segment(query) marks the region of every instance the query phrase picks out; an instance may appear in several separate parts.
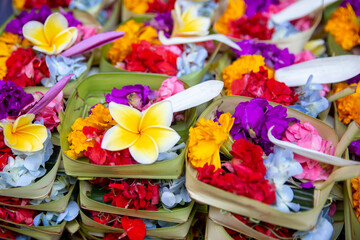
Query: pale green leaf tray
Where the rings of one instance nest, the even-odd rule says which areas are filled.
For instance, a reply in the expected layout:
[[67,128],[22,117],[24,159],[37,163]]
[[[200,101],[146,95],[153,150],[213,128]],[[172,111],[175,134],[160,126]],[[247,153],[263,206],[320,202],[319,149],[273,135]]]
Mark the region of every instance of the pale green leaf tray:
[[33,230],[32,229],[24,228],[23,229],[15,227],[8,225],[4,225],[0,224],[0,227],[5,228],[18,233],[21,234],[32,237],[33,238],[39,240],[57,240],[61,238],[61,235],[55,235]]
[[[65,153],[69,148],[67,137],[71,130],[71,126],[77,118],[88,116],[89,108],[102,101],[104,102],[105,94],[110,93],[113,88],[120,88],[126,85],[142,84],[147,85],[154,90],[158,89],[167,76],[154,74],[132,73],[103,73],[90,76],[82,81],[69,99],[66,108],[64,121],[61,125],[61,146],[65,171],[68,175],[81,177],[83,179],[90,179],[96,177],[134,178],[165,179],[176,179],[182,174],[184,160],[185,150],[182,150],[180,154],[176,158],[165,161],[161,161],[150,165],[141,165],[141,164],[117,166],[108,166],[91,164],[87,158],[73,159],[69,158]],[[196,116],[196,111],[193,107],[185,112],[185,121],[178,122],[172,126],[179,134],[181,138],[180,142],[186,142],[188,135],[188,130],[194,123]]]
[[[87,62],[87,69],[80,75],[78,79],[74,81],[70,81],[65,87],[63,90],[64,96],[65,98],[69,97],[74,89],[85,77],[88,73],[93,63],[93,62],[95,55],[93,50]],[[74,10],[73,13],[74,13],[74,17],[78,19],[84,23],[84,25],[91,26],[99,26],[99,24],[89,13],[82,11],[78,10]],[[29,93],[35,93],[33,92],[39,91],[44,93],[50,89],[49,87],[37,86],[33,87],[25,87],[24,90]],[[12,15],[0,28],[0,36],[3,34],[5,27],[9,21],[10,21],[15,18],[15,15]]]
[[67,207],[72,193],[75,187],[76,183],[70,187],[70,188],[67,194],[63,197],[57,200],[51,201],[47,203],[42,203],[38,205],[30,205],[32,204],[26,205],[16,205],[8,204],[1,202],[0,201],[0,205],[11,207],[13,207],[27,209],[42,211],[60,212],[64,212],[66,208]]
[[225,240],[233,240],[233,239],[226,231],[223,226],[217,224],[209,218],[207,218],[206,228],[205,239],[210,240],[220,240],[218,239]]
[[[335,167],[327,181],[320,182],[315,184],[316,187],[314,195],[314,208],[296,213],[285,213],[277,210],[271,206],[255,200],[241,196],[236,195],[202,182],[197,179],[197,171],[192,167],[190,163],[186,162],[186,186],[190,196],[194,200],[244,216],[250,217],[281,226],[306,231],[313,228],[316,224],[317,219],[327,199],[335,181],[341,181],[350,177],[359,171],[359,165],[348,166],[344,167]],[[213,102],[198,118],[214,119],[217,110],[224,112],[234,113],[235,107],[241,102],[250,101],[251,98],[236,96],[227,96]],[[335,132],[330,126],[319,120],[287,107],[287,112],[289,117],[294,117],[298,119],[302,122],[310,122],[318,131],[322,138],[333,141],[332,142],[335,147],[339,141]],[[270,103],[274,106],[280,104]]]
[[88,197],[92,190],[92,186],[89,182],[85,181],[80,181],[80,190],[79,194],[80,198],[80,204],[81,208],[82,208],[94,211],[99,211],[103,212],[136,217],[143,218],[152,219],[170,222],[182,223],[187,222],[195,202],[193,201],[190,203],[183,207],[177,207],[172,209],[168,209],[160,208],[156,211],[137,210],[131,209],[120,208],[112,205],[99,202]]
[[[192,222],[196,212],[196,207],[194,207],[187,222],[183,223],[171,227],[152,229],[146,230],[146,236],[152,237],[156,237],[168,239],[184,239],[188,233]],[[80,209],[81,223],[80,222],[81,228],[89,232],[114,233],[123,233],[125,230],[101,224],[93,220],[89,217]]]
[[20,224],[9,221],[2,219],[1,220],[1,221],[12,224],[13,225],[21,228],[25,228],[43,233],[61,236],[61,235],[63,232],[67,223],[68,222],[64,221],[60,224],[53,226],[28,226],[25,224]]
[[0,195],[3,196],[19,198],[42,199],[43,199],[47,198],[51,191],[54,181],[56,177],[58,168],[61,160],[61,152],[60,152],[55,164],[49,172],[47,173],[41,178],[34,183],[30,185],[24,187],[20,187],[7,189],[1,189],[0,191]]

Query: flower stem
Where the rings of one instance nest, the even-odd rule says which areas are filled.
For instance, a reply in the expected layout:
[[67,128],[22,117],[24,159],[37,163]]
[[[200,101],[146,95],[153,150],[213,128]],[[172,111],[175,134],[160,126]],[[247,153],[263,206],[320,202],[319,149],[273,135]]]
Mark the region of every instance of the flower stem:
[[331,102],[335,101],[339,99],[350,95],[356,92],[356,90],[357,86],[351,86],[349,87],[348,87],[340,91],[335,93],[328,97],[328,101]]
[[220,148],[221,153],[223,153],[225,157],[229,158],[227,159],[232,159],[233,157],[230,152],[232,149],[232,145],[234,141],[230,135],[231,134],[228,134],[228,138],[227,139],[222,145]]
[[336,147],[335,152],[335,156],[341,157],[342,155],[345,151],[352,141],[354,141],[356,136],[360,134],[360,126],[355,122],[357,121],[354,121],[350,123],[346,131],[340,140]]

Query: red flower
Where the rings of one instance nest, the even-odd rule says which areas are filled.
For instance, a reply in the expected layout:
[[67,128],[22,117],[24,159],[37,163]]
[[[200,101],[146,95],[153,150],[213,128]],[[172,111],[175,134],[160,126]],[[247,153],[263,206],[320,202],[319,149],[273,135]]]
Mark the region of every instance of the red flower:
[[104,201],[107,202],[111,201],[111,205],[122,208],[134,209],[138,210],[139,209],[151,211],[158,211],[156,206],[159,202],[160,198],[159,193],[159,184],[154,184],[149,180],[136,180],[131,179],[113,183],[109,183],[108,188],[112,190],[107,194],[104,195]]
[[67,7],[68,7],[71,1],[72,0],[26,0],[24,4],[24,8],[30,9],[33,8],[41,8],[41,6],[46,5],[52,8]]
[[2,171],[5,166],[6,166],[8,162],[8,158],[11,156],[12,157],[14,157],[12,153],[10,148],[6,146],[4,142],[4,137],[2,133],[0,136],[0,171]]
[[239,139],[233,144],[232,151],[234,158],[232,162],[223,164],[223,166],[227,171],[223,169],[217,169],[214,173],[214,166],[209,166],[206,164],[201,168],[197,168],[198,173],[199,171],[198,179],[203,182],[232,193],[250,198],[262,202],[269,204],[274,203],[276,198],[275,193],[275,188],[274,184],[270,184],[265,178],[266,169],[263,164],[262,157],[263,150],[260,147],[251,143],[244,139]]
[[43,77],[50,77],[50,74],[45,61],[45,57],[39,58],[37,57],[35,51],[31,48],[19,48],[12,52],[10,57],[6,61],[7,70],[7,74],[4,79],[11,81],[21,87],[34,86],[39,85]]
[[132,51],[131,55],[127,56],[124,61],[125,61],[125,69],[130,71],[147,72],[165,74],[172,76],[175,76],[177,72],[176,61],[179,56],[170,50],[169,46],[157,45],[153,45],[146,41],[141,41],[141,43],[132,45]]
[[141,240],[145,238],[146,234],[146,226],[142,219],[137,219],[131,218],[127,216],[123,216],[121,219],[121,223],[123,227],[129,238],[129,239],[134,240]]
[[162,13],[173,10],[174,9],[174,5],[176,1],[177,0],[169,0],[168,2],[160,0],[155,0],[153,1],[149,1],[148,3],[148,7],[149,7],[147,12],[156,13]]
[[16,238],[19,234],[17,233],[4,228],[1,228],[0,226],[0,239],[16,239]]
[[21,224],[25,224],[28,226],[32,226],[33,224],[33,216],[34,218],[36,212],[33,210],[23,209],[19,208],[15,208],[3,206],[0,206],[0,218],[6,220],[17,223]]
[[247,39],[255,38],[261,40],[270,40],[272,37],[273,32],[274,34],[274,28],[268,29],[267,25],[268,23],[268,17],[263,13],[257,13],[250,18],[244,15],[241,17],[235,20],[230,21],[230,32],[228,35],[232,37],[238,38]]
[[109,151],[101,148],[101,144],[105,130],[99,130],[93,127],[86,126],[83,128],[83,132],[87,139],[95,139],[96,141],[93,147],[89,147],[84,153],[85,156],[89,158],[89,159],[92,164],[105,165],[113,165],[111,166],[120,165],[125,165],[138,164],[132,157],[128,149],[126,149],[119,151]]
[[270,80],[268,77],[268,71],[261,66],[259,72],[255,73],[252,70],[249,74],[244,74],[241,78],[233,81],[232,86],[232,94],[237,95],[250,97],[257,98],[264,98],[270,101],[278,103],[285,105],[292,105],[298,101],[298,97],[296,93],[292,90],[285,84],[281,82],[279,82],[272,78]]
[[[262,154],[263,156],[263,151],[261,147],[257,145],[253,144],[245,139],[238,139],[233,143],[232,147],[232,151],[229,152],[233,155],[233,159],[237,161],[240,161],[242,166],[245,166],[250,168],[260,173],[264,176],[265,176],[266,172],[266,168],[263,163]],[[240,165],[233,165],[236,172],[238,170],[234,167]]]

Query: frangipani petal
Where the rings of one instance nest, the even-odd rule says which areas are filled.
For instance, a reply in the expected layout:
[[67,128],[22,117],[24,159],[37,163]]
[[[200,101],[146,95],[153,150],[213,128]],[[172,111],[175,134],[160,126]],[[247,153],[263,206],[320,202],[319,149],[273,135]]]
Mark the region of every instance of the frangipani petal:
[[142,117],[141,112],[136,109],[126,105],[120,104],[118,104],[114,102],[110,102],[109,106],[109,110],[111,115],[116,122],[122,127],[127,130],[134,133],[139,133],[139,129],[141,118]]
[[23,33],[24,37],[34,44],[40,46],[48,46],[49,44],[46,38],[44,31],[44,25],[41,23],[37,21],[28,21],[23,27]]
[[46,38],[50,44],[54,44],[53,39],[54,39],[62,32],[68,28],[68,22],[67,20],[62,14],[58,13],[52,13],[46,20],[44,26],[44,31]]
[[45,142],[47,138],[47,130],[48,129],[44,128],[44,125],[38,124],[28,124],[28,125],[20,127],[17,128],[16,131],[22,134],[22,133],[32,135],[39,139],[40,142]]
[[211,22],[210,18],[199,16],[197,15],[198,9],[197,5],[192,5],[186,8],[182,14],[181,11],[180,5],[178,2],[175,4],[175,8],[172,12],[172,17],[174,20],[174,28],[172,34],[173,38],[175,36],[203,36],[208,34],[208,30]]
[[3,127],[5,144],[11,148],[19,151],[26,152],[33,152],[41,150],[43,148],[43,144],[46,140],[48,136],[48,132],[45,126],[38,124],[30,124],[34,118],[34,114],[28,114],[21,116],[15,120],[14,124],[10,123],[5,123]]
[[56,48],[56,46],[54,45],[50,46],[34,46],[33,49],[40,52],[50,55],[51,55],[55,54]]
[[101,148],[111,151],[117,151],[122,150],[128,148],[134,144],[140,137],[140,135],[129,131],[125,129],[118,125],[115,125],[106,132],[104,136],[102,141]]
[[55,54],[61,53],[63,50],[69,47],[75,42],[77,34],[77,29],[75,28],[69,28],[60,33],[55,37],[53,41],[53,45],[55,46],[56,50],[55,49]]
[[145,134],[141,134],[140,138],[136,141],[136,143],[129,148],[130,153],[133,158],[138,162],[142,164],[151,164],[155,162],[158,157],[159,152],[155,140],[153,139],[149,136]]
[[173,116],[172,105],[169,101],[163,101],[152,105],[145,111],[140,123],[140,130],[145,129],[148,127],[155,126],[162,126],[169,127],[171,124]]
[[180,140],[180,136],[179,135],[176,131],[172,129],[167,127],[157,126],[153,126],[145,129],[141,132],[151,137],[156,143],[158,147],[158,151],[161,153],[169,150]]
[[34,120],[35,116],[34,114],[28,114],[20,116],[15,120],[15,121],[13,125],[13,131],[16,131],[16,129],[27,125],[31,123]]

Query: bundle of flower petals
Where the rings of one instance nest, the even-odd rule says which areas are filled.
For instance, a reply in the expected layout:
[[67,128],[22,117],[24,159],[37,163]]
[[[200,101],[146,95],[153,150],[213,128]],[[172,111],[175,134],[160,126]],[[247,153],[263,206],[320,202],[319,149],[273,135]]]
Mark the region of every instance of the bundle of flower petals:
[[320,163],[314,160],[295,154],[290,150],[275,146],[268,138],[269,129],[273,127],[272,134],[275,138],[295,144],[308,149],[312,149],[326,154],[333,155],[335,150],[331,142],[323,139],[315,128],[308,122],[300,123],[296,118],[287,118],[287,109],[280,105],[273,107],[264,99],[259,98],[239,103],[235,110],[234,114],[218,112],[215,120],[201,118],[195,126],[189,130],[188,161],[198,170],[198,180],[232,193],[254,199],[271,205],[283,212],[298,211],[305,208],[295,200],[297,191],[291,190],[294,186],[292,178],[307,182],[310,186],[296,184],[297,188],[302,189],[313,188],[312,183],[327,179],[332,170],[332,166]]

